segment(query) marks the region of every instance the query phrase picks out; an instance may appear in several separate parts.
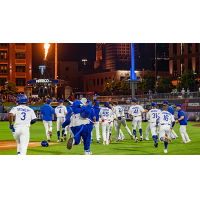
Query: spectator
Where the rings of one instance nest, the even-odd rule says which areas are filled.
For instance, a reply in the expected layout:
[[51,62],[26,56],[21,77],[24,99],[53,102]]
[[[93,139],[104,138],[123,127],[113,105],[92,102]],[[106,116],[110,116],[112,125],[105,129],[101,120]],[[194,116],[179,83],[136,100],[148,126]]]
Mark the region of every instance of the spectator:
[[188,87],[187,90],[187,94],[189,98],[190,92],[189,88]]
[[182,95],[182,97],[183,99],[185,95],[185,91],[183,87],[181,91]]

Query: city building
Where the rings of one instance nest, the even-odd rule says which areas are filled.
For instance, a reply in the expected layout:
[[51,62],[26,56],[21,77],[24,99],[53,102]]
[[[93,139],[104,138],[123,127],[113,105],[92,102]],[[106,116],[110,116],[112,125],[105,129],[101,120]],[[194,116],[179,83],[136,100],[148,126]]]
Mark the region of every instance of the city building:
[[32,44],[30,43],[0,43],[0,88],[4,85],[6,81],[10,81],[14,82],[19,89],[19,92],[25,92],[26,88],[27,90],[27,81],[31,79],[32,77]]
[[174,86],[175,85],[177,85],[177,79],[183,74],[184,70],[191,70],[196,73],[196,78],[200,78],[199,62],[200,58],[200,54],[199,47],[200,43],[170,43],[169,46],[169,76],[172,78]]

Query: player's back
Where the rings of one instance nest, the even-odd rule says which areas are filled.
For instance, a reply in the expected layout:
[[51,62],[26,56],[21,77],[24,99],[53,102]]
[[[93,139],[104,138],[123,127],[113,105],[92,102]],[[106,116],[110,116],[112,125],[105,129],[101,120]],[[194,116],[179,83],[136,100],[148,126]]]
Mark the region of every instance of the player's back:
[[161,112],[161,110],[157,109],[153,109],[149,110],[149,111],[147,115],[147,118],[151,120],[150,121],[152,124],[153,122],[156,123],[156,121],[158,118]]
[[32,119],[36,118],[34,111],[29,107],[25,105],[18,105],[20,106],[13,107],[11,111],[9,112],[14,114],[12,115],[15,116],[15,121],[14,125],[15,129],[17,127],[30,127],[30,123]]
[[115,113],[117,118],[120,117],[124,117],[124,109],[120,106],[116,106],[114,110],[114,114]]
[[66,114],[67,110],[65,106],[61,105],[62,106],[58,106],[55,108],[55,112],[57,115],[57,117],[65,117],[65,112]]
[[162,111],[159,117],[160,117],[160,124],[170,124],[174,121],[174,117],[173,116],[170,112],[166,111]]
[[55,112],[53,108],[48,104],[45,104],[42,108],[41,114],[43,114],[43,116],[42,120],[48,121],[52,121],[52,114],[55,114]]
[[112,112],[109,108],[105,107],[103,108],[101,108],[100,113],[101,119],[107,120],[111,120],[110,119]]

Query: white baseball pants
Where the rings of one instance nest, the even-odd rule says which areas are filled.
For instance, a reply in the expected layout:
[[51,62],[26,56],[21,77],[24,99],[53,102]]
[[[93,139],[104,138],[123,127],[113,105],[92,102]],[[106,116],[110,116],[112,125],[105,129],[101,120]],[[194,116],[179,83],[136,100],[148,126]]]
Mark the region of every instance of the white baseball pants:
[[[124,135],[122,131],[121,132],[121,128],[119,131],[119,135],[118,139],[122,138]],[[116,125],[117,127],[117,122],[118,121],[114,120],[115,132],[117,130]]]
[[149,122],[148,124],[145,131],[146,133],[146,139],[150,138],[149,137],[150,126]]
[[69,138],[73,137],[72,136],[72,131],[70,127],[68,126],[66,126],[65,129],[65,134],[67,137],[68,130],[69,128]]
[[[99,122],[94,122],[93,127],[95,127],[96,132],[96,136],[97,140],[100,140],[99,127]],[[92,131],[91,133],[91,139],[92,137]]]
[[[179,131],[181,135],[182,139],[184,143],[188,142],[190,140],[188,135],[186,131],[186,125],[180,125],[180,127]],[[185,138],[186,138],[186,139],[185,140]],[[186,142],[186,140],[187,140],[187,141]]]
[[161,123],[160,128],[160,130],[159,139],[164,138],[165,138],[165,134],[169,135],[170,131],[171,133],[170,125],[166,124],[162,125]]
[[103,142],[106,142],[107,145],[110,143],[108,142],[109,140],[109,132],[110,134],[109,130],[110,130],[109,124],[107,120],[104,120],[106,121],[102,122],[102,130],[103,138]]
[[151,123],[150,121],[150,128],[152,136],[159,134],[157,132],[158,127],[156,127],[156,121],[155,123]]
[[141,129],[142,125],[141,127],[142,123],[142,119],[141,116],[137,116],[139,117],[133,117],[132,125],[132,129],[135,130],[136,130],[136,126],[139,128],[137,129]]
[[[62,125],[65,121],[65,118],[64,117],[61,117],[57,118],[57,131],[60,131],[60,127],[62,127]],[[63,128],[63,130],[64,130],[64,129]]]
[[51,140],[50,139],[49,131],[52,132],[52,121],[47,121],[43,120],[43,123],[45,128],[47,139],[47,140]]
[[30,132],[29,127],[18,127],[16,128],[15,129],[15,133],[13,134],[15,141],[16,139],[17,145],[17,150],[18,154],[19,152],[21,153],[17,155],[26,155],[29,142],[30,136]]

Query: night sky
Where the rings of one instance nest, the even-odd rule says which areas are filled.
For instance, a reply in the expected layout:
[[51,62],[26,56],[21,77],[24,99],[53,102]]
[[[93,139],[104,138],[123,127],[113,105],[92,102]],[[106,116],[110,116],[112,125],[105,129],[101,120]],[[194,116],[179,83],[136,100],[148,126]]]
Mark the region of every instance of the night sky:
[[[75,61],[79,62],[79,66],[83,65],[82,59],[86,58],[88,60],[87,62],[87,66],[92,69],[94,66],[94,62],[96,59],[96,43],[58,43],[57,47],[58,49],[58,61]],[[39,67],[42,63],[42,61],[44,57],[44,43],[33,43],[32,46],[33,50],[32,53],[32,57],[33,71]],[[49,51],[47,56],[47,60],[52,61],[56,60],[55,59],[55,44],[50,42],[50,46]]]

